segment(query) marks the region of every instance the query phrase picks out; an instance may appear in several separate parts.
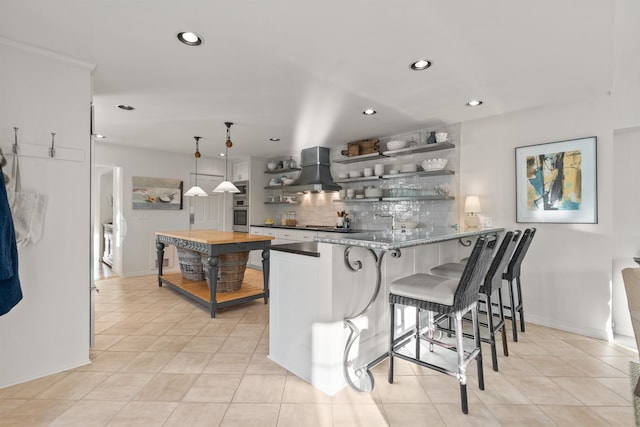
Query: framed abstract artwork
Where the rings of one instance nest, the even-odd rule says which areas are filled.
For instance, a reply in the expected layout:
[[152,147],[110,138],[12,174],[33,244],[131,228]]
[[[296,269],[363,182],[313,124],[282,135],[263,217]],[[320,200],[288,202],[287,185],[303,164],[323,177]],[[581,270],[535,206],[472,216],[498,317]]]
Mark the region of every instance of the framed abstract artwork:
[[132,179],[132,209],[165,210],[178,210],[182,209],[183,195],[183,181],[176,179],[141,177],[134,176]]
[[579,139],[555,142],[516,148],[516,222],[521,223],[541,222],[554,223],[597,223],[597,176],[596,171],[597,155],[597,138],[593,136]]

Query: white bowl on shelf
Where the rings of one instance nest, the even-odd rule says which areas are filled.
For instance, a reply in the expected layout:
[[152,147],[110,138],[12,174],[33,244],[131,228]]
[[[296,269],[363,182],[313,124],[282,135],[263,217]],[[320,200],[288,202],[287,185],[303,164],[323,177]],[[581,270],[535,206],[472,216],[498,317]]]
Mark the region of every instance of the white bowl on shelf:
[[383,190],[380,188],[371,187],[373,188],[366,188],[364,192],[364,196],[367,198],[379,198],[383,196]]
[[421,164],[422,168],[426,171],[439,170],[444,169],[448,162],[448,160],[444,158],[436,158],[434,159],[428,159],[424,160]]
[[341,179],[345,179],[349,177],[350,176],[346,173],[339,173],[338,178]]
[[400,170],[400,172],[406,173],[411,172],[416,172],[417,170],[417,164],[413,163],[411,164],[405,164],[401,165]]
[[389,171],[389,174],[394,175],[399,173],[399,170],[395,169],[393,169]]
[[283,186],[284,185],[288,185],[292,184],[295,180],[296,179],[290,178],[283,178],[285,177],[281,178]]
[[399,140],[395,140],[387,142],[387,149],[390,150],[397,150],[405,148],[407,145],[407,141]]
[[352,178],[356,178],[361,177],[361,172],[359,171],[350,171],[349,173],[349,177]]

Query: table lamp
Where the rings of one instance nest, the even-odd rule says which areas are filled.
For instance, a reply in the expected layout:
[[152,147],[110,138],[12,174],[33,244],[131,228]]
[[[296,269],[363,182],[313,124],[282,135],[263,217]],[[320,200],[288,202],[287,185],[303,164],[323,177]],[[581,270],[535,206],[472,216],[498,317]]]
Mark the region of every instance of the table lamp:
[[467,214],[465,218],[465,223],[468,228],[478,228],[480,225],[480,219],[477,214],[477,213],[481,212],[480,204],[478,196],[467,196],[465,200],[464,211]]

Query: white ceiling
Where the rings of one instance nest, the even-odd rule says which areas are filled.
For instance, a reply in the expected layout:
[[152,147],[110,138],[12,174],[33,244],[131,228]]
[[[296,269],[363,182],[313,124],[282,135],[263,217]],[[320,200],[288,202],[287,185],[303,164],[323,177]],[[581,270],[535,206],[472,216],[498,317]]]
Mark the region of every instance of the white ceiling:
[[[355,140],[406,132],[447,123],[456,123],[611,91],[614,26],[614,2],[602,0],[483,0],[446,1],[438,0],[234,0],[0,0],[0,36],[51,50],[96,64],[93,81],[96,132],[108,136],[104,142],[184,153],[194,152],[193,135],[202,136],[201,152],[212,156],[224,150],[225,121],[236,122],[230,131],[234,144],[231,154],[267,157],[298,153],[301,148],[318,145],[335,146]],[[201,47],[187,47],[176,40],[179,31],[195,31],[206,39]],[[426,57],[434,62],[430,69],[419,73],[409,69],[410,62]],[[464,107],[469,98],[483,99],[484,106],[477,108]],[[360,113],[369,106],[379,111],[377,115],[365,116]],[[128,104],[137,108],[130,112],[119,110],[117,104]],[[281,142],[268,142],[269,137],[280,137]]]

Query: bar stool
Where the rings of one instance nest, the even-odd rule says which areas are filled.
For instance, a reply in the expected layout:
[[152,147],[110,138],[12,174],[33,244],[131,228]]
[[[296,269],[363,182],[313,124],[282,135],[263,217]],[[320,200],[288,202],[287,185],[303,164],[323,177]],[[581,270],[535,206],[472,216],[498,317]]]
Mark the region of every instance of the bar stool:
[[[504,310],[501,290],[502,278],[502,274],[506,268],[516,247],[521,231],[517,230],[515,232],[510,231],[505,234],[479,290],[480,296],[484,297],[480,302],[485,304],[487,310],[479,312],[487,315],[487,323],[480,322],[480,326],[488,328],[488,337],[486,338],[481,336],[481,341],[488,343],[491,347],[492,365],[494,371],[498,371],[498,364],[495,335],[496,331],[500,331],[502,335],[503,355],[508,356],[508,346],[506,338],[506,332]],[[430,270],[431,274],[452,278],[460,278],[467,264],[462,263],[446,263],[435,267]],[[497,291],[498,303],[493,303],[492,297]],[[493,310],[494,306],[499,308],[497,315]],[[497,323],[495,318],[496,314],[498,318]]]
[[[477,303],[479,289],[486,274],[496,241],[496,237],[478,237],[465,269],[460,279],[453,279],[422,273],[418,273],[396,280],[391,284],[389,297],[390,309],[389,366],[388,382],[393,384],[394,356],[457,378],[460,386],[462,412],[468,414],[468,406],[466,385],[467,377],[466,372],[468,364],[475,358],[477,365],[479,389],[484,390],[484,385],[480,336],[479,332]],[[416,323],[415,327],[396,338],[395,311],[395,304],[416,308]],[[462,317],[468,312],[472,312],[474,348],[465,350],[462,324]],[[442,363],[436,364],[432,356],[442,357],[448,355],[450,350],[457,353],[457,365],[455,369]],[[455,343],[448,342],[435,337],[436,328],[440,330],[455,333]],[[454,317],[454,330],[452,331],[436,326],[448,317]],[[428,325],[425,332],[420,330],[421,310],[428,311]],[[429,350],[426,356],[421,356],[421,341],[427,341]],[[442,347],[445,352],[436,354],[434,346]],[[414,354],[411,354],[411,342],[415,342]]]
[[[507,281],[509,285],[509,293],[510,305],[503,307],[509,309],[512,326],[513,341],[518,342],[516,319],[516,312],[519,316],[520,328],[521,332],[525,332],[525,328],[523,308],[523,300],[521,292],[520,270],[522,262],[528,250],[532,240],[536,232],[536,228],[527,228],[524,232],[512,257],[506,270],[502,275],[502,279]],[[517,292],[517,304],[515,304],[514,286],[513,281],[516,280]]]

